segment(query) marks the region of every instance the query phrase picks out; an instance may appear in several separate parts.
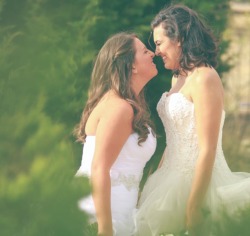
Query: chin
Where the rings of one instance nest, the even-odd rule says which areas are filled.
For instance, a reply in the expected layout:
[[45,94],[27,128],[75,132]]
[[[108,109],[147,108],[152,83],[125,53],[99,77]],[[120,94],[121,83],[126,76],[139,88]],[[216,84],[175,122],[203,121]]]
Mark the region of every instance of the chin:
[[152,77],[152,79],[156,77],[158,73],[159,72],[155,73]]
[[172,67],[167,65],[168,64],[164,64],[165,69],[170,70],[174,70],[176,69]]
[[172,68],[169,68],[165,63],[164,65],[165,69],[169,69],[168,70]]

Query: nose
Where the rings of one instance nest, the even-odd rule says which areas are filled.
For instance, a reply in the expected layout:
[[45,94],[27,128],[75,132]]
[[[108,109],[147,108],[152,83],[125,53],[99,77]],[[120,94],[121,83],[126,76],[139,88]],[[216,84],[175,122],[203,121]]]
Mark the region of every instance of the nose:
[[155,55],[156,54],[152,51],[150,51],[150,52],[152,59]]
[[156,47],[155,51],[155,55],[158,56],[160,55],[160,53],[158,49],[158,47]]

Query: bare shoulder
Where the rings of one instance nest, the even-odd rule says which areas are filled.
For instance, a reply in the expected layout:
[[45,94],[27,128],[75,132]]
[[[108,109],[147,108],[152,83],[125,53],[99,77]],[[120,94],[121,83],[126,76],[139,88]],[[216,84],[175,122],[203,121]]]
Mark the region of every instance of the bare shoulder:
[[129,102],[124,99],[123,99],[116,95],[110,95],[105,98],[102,105],[102,116],[110,116],[110,115],[114,118],[116,117],[122,120],[125,119],[132,119],[134,113],[133,108]]
[[121,112],[125,112],[132,113],[133,111],[133,109],[130,103],[124,99],[123,99],[118,96],[115,96],[111,97],[107,99],[107,104],[105,105],[108,105],[109,109],[113,110],[113,109]]
[[220,77],[216,70],[210,67],[200,67],[199,69],[198,67],[194,73],[193,80],[193,89],[197,91],[197,89],[201,88],[206,89],[214,89],[223,90],[222,82]]
[[203,103],[203,106],[208,106],[208,104],[213,104],[213,100],[216,107],[217,105],[215,104],[221,104],[222,108],[223,107],[224,93],[223,85],[222,84],[221,79],[216,70],[212,68],[208,67],[199,67],[201,68],[197,68],[193,75],[191,90],[191,97],[194,103]]
[[195,77],[195,82],[198,85],[206,84],[221,83],[221,79],[216,70],[210,67],[201,67],[196,69],[194,79]]

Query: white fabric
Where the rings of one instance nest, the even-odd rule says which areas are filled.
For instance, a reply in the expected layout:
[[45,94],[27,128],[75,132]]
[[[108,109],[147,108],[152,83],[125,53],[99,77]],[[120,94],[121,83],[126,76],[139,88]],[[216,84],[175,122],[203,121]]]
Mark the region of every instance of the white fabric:
[[[110,170],[111,182],[111,205],[113,228],[116,236],[130,236],[134,231],[133,215],[137,204],[139,185],[146,162],[150,159],[154,152],[156,147],[156,139],[151,132],[150,132],[146,141],[138,145],[138,134],[135,133],[131,134],[123,147],[118,157]],[[91,165],[94,153],[95,145],[95,136],[88,136],[84,145],[81,166],[75,176],[87,175],[89,178],[91,174]],[[79,203],[79,207],[90,215],[90,220],[91,222],[95,221],[95,210],[92,196],[82,199]]]
[[[162,233],[171,234],[177,234],[181,232],[185,232],[185,212],[187,201],[191,187],[192,180],[196,162],[199,152],[198,141],[196,131],[196,126],[194,105],[181,93],[175,93],[168,96],[164,92],[157,106],[158,113],[162,120],[166,133],[167,147],[164,160],[161,168],[151,175],[145,185],[139,203],[139,209],[136,214],[136,227],[138,231],[138,235],[149,236],[157,236]],[[218,220],[220,210],[223,209],[231,214],[236,213],[236,211],[250,203],[250,173],[232,173],[225,160],[222,148],[222,131],[225,115],[223,110],[221,121],[220,130],[216,153],[216,157],[211,180],[210,185],[205,198],[203,209],[207,214],[206,221],[210,223],[205,224],[211,226],[212,220]]]

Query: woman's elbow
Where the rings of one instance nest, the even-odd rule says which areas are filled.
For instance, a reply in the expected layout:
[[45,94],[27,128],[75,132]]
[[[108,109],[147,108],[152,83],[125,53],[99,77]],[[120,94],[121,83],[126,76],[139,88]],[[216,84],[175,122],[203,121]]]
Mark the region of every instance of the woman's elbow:
[[96,180],[100,179],[104,179],[104,178],[109,176],[109,172],[110,170],[107,166],[103,165],[100,163],[93,163],[91,169],[91,176],[92,182],[94,178]]
[[213,163],[215,159],[216,155],[216,151],[217,147],[215,146],[208,146],[200,148],[200,150],[199,154],[200,158],[204,160],[204,162],[205,160],[207,164],[209,162]]

